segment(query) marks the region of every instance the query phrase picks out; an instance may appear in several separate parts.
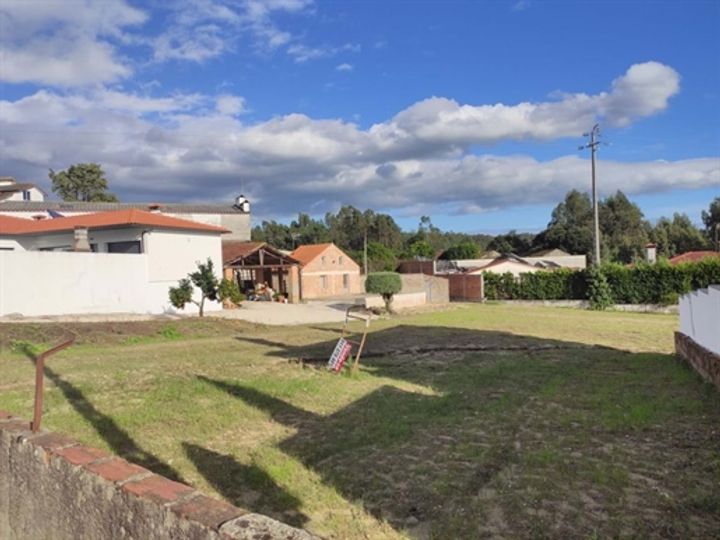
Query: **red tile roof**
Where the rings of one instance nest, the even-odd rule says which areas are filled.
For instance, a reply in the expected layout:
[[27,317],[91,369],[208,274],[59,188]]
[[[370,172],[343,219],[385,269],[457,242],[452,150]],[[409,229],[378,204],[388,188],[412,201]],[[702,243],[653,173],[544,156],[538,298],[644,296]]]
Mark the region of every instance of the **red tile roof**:
[[694,262],[710,257],[720,257],[720,252],[712,251],[690,251],[676,256],[669,259],[670,264],[677,264],[689,262]]
[[265,245],[264,242],[225,241],[224,241],[222,244],[222,258],[224,264],[231,262],[239,258],[248,256]]
[[328,248],[334,244],[331,243],[325,243],[321,244],[312,244],[300,246],[293,251],[290,256],[299,261],[304,266],[308,264],[323,253]]
[[222,242],[222,256],[224,265],[229,265],[236,262],[242,258],[246,258],[258,251],[262,249],[265,255],[265,265],[272,266],[278,262],[268,261],[268,257],[272,257],[283,260],[283,264],[298,264],[298,261],[276,248],[264,242],[234,241],[226,241]]
[[73,230],[77,227],[86,227],[90,229],[98,229],[128,226],[148,227],[162,229],[189,230],[193,231],[225,233],[230,231],[224,228],[192,221],[134,209],[129,209],[40,220],[29,220],[0,215],[0,234],[9,235],[27,235],[68,231]]

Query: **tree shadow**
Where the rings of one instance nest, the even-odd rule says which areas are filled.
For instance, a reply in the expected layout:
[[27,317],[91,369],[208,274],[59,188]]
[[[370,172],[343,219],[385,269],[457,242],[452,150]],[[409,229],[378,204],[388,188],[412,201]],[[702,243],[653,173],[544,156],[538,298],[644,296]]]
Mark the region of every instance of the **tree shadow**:
[[[295,432],[276,446],[314,471],[348,500],[361,502],[366,511],[401,531],[425,523],[440,537],[479,537],[478,523],[484,523],[498,503],[484,499],[529,467],[533,473],[521,479],[531,486],[526,490],[549,489],[545,497],[558,508],[567,497],[575,499],[583,488],[603,492],[603,512],[624,514],[628,520],[645,519],[612,500],[620,500],[603,467],[614,470],[598,448],[649,444],[665,448],[665,437],[684,427],[679,423],[636,439],[637,431],[658,425],[671,408],[681,416],[694,407],[687,405],[683,375],[670,355],[635,353],[607,347],[491,331],[455,328],[403,325],[371,332],[362,364],[363,375],[396,381],[379,387],[327,415],[313,413],[241,382],[198,376],[201,380],[270,415],[272,420],[294,428]],[[269,348],[267,356],[323,362],[330,356],[336,339],[296,346],[261,338],[240,336],[236,339]],[[493,531],[490,523],[482,534],[516,537],[546,534],[545,525],[521,510],[535,501],[519,491],[514,500],[504,494],[502,501],[521,517]],[[628,447],[624,467],[652,476],[664,460],[660,454],[646,458]],[[553,535],[593,534],[583,523],[569,521]],[[593,456],[590,462],[577,464],[578,472],[567,469],[569,448],[576,454]],[[640,509],[653,516],[662,500],[638,497]],[[650,517],[634,530],[649,531],[655,526]],[[594,486],[586,478],[595,476],[608,485]],[[700,393],[701,382],[691,377],[688,384]],[[551,489],[543,475],[560,479]],[[679,400],[665,411],[664,398]],[[682,384],[667,386],[671,377],[677,377]],[[591,511],[578,502],[578,515]],[[708,513],[695,512],[702,519],[708,520]],[[552,469],[560,467],[564,478]],[[592,525],[603,528],[601,520]]]
[[[155,455],[139,446],[126,430],[122,429],[113,418],[99,411],[92,403],[87,400],[82,391],[70,382],[66,381],[46,364],[44,368],[45,377],[52,381],[61,391],[70,405],[91,424],[100,437],[107,443],[114,453],[157,474],[179,482],[183,482],[182,476],[173,468],[164,462]],[[22,352],[35,364],[37,360],[35,355],[30,347],[23,347]]]
[[276,484],[274,480],[261,468],[254,464],[248,465],[240,463],[230,455],[225,455],[191,443],[182,442],[183,449],[198,471],[216,491],[233,504],[251,511],[268,515],[296,527],[303,527],[308,520],[307,516],[300,512],[301,501]]
[[[370,329],[362,356],[367,359],[385,357],[392,355],[439,353],[503,352],[519,351],[532,352],[555,349],[601,349],[614,350],[607,347],[513,334],[508,332],[474,330],[445,327],[430,327],[410,325],[399,325],[391,328],[375,330]],[[270,348],[266,355],[304,362],[315,363],[328,360],[335,344],[341,333],[341,327],[312,327],[313,329],[322,330],[335,334],[336,339],[328,341],[322,341],[301,345],[289,345],[284,342],[249,336],[239,335],[234,338],[239,341]],[[357,329],[351,328],[351,333],[357,333]]]

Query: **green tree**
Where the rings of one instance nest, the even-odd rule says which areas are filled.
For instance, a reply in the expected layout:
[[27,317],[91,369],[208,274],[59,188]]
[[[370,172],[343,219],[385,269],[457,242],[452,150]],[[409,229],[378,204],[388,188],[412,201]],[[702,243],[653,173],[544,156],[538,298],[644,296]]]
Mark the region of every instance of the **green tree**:
[[587,297],[589,301],[590,308],[594,310],[604,310],[612,306],[613,302],[611,289],[607,279],[603,271],[596,266],[591,266],[587,272]]
[[708,211],[703,210],[701,215],[705,228],[706,235],[709,240],[714,243],[715,250],[720,250],[720,197],[716,197],[710,204]]
[[369,272],[390,271],[394,271],[397,266],[397,258],[393,252],[385,245],[378,242],[369,242],[367,251],[368,255],[368,266]]
[[621,191],[617,191],[615,195],[608,197],[600,203],[599,212],[601,235],[601,243],[603,250],[603,259],[624,263],[628,263],[644,258],[645,247],[649,239],[648,232],[650,228],[638,206],[630,201]]
[[289,250],[293,249],[293,240],[288,226],[277,222],[273,220],[268,221],[263,221],[261,225],[253,228],[251,232],[251,240],[258,242],[265,242],[277,248]]
[[444,251],[441,258],[445,260],[452,260],[475,259],[479,258],[480,254],[480,250],[476,243],[469,240],[466,240],[451,247]]
[[400,275],[394,272],[378,272],[368,274],[365,285],[366,292],[381,295],[385,303],[386,310],[392,314],[392,303],[394,295],[400,292],[402,288],[402,283]]
[[[192,303],[198,306],[199,316],[204,317],[204,307],[206,299],[213,301],[222,301],[227,299],[238,304],[242,299],[236,284],[225,279],[219,281],[214,272],[214,266],[212,261],[209,257],[205,263],[197,263],[198,269],[188,275],[188,278],[181,279],[176,287],[169,287],[169,298],[172,305],[178,309],[184,309],[186,304]],[[193,297],[195,287],[200,291],[200,299],[196,301]]]
[[512,230],[506,234],[497,236],[488,244],[487,249],[496,251],[500,253],[507,253],[524,254],[531,248],[532,235],[526,234],[519,234],[514,230]]
[[48,175],[52,182],[52,190],[56,193],[65,201],[102,202],[117,202],[117,198],[114,194],[108,191],[108,183],[104,172],[99,164],[93,163],[81,163],[70,166],[66,171],[55,172],[51,168]]
[[669,258],[688,251],[706,249],[709,244],[708,240],[698,228],[694,225],[686,214],[675,213],[672,220],[664,217],[660,219],[650,233],[650,239],[657,244],[659,255]]
[[300,213],[297,220],[290,222],[289,231],[293,241],[293,247],[306,244],[312,244],[325,243],[330,241],[330,234],[326,226],[322,221],[312,219],[308,214]]
[[427,240],[417,239],[407,246],[407,247],[403,254],[404,258],[415,259],[433,259],[435,251]]
[[552,212],[551,220],[548,224],[546,230],[537,235],[533,241],[533,248],[538,249],[553,249],[557,248],[572,254],[591,254],[593,245],[593,216],[591,200],[587,193],[583,193],[577,190],[572,190],[566,194],[564,201],[558,204]]

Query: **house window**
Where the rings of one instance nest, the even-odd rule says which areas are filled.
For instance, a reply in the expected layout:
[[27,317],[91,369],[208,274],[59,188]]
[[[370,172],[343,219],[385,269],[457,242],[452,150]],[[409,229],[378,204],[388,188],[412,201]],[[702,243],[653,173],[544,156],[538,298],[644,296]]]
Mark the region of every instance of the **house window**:
[[343,264],[343,256],[339,256],[338,260],[338,264],[341,265]]
[[107,249],[108,253],[140,254],[141,252],[140,241],[124,241],[122,242],[109,242],[107,245]]
[[324,266],[326,263],[326,258],[325,256],[321,256],[321,264]]
[[321,282],[321,288],[323,289],[327,289],[328,287],[327,275],[322,275],[320,276]]
[[24,192],[23,190],[23,200],[26,201],[30,201],[31,199],[31,194],[29,190],[25,190]]
[[343,274],[343,287],[344,289],[348,289],[349,287],[349,274]]

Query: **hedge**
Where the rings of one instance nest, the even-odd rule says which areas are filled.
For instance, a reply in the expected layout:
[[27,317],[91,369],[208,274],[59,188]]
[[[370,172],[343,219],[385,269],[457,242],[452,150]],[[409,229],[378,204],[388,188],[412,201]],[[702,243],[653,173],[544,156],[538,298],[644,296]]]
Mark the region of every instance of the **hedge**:
[[[601,270],[609,285],[613,302],[617,304],[675,304],[679,296],[696,289],[720,283],[720,257],[718,258],[707,258],[697,262],[685,263],[673,266],[663,260],[655,264],[640,263],[631,267],[615,264],[604,265]],[[520,278],[515,278],[511,273],[502,274],[485,272],[485,294],[488,299],[561,300],[587,300],[588,288],[588,270],[559,269],[554,271],[542,271],[522,274]]]

